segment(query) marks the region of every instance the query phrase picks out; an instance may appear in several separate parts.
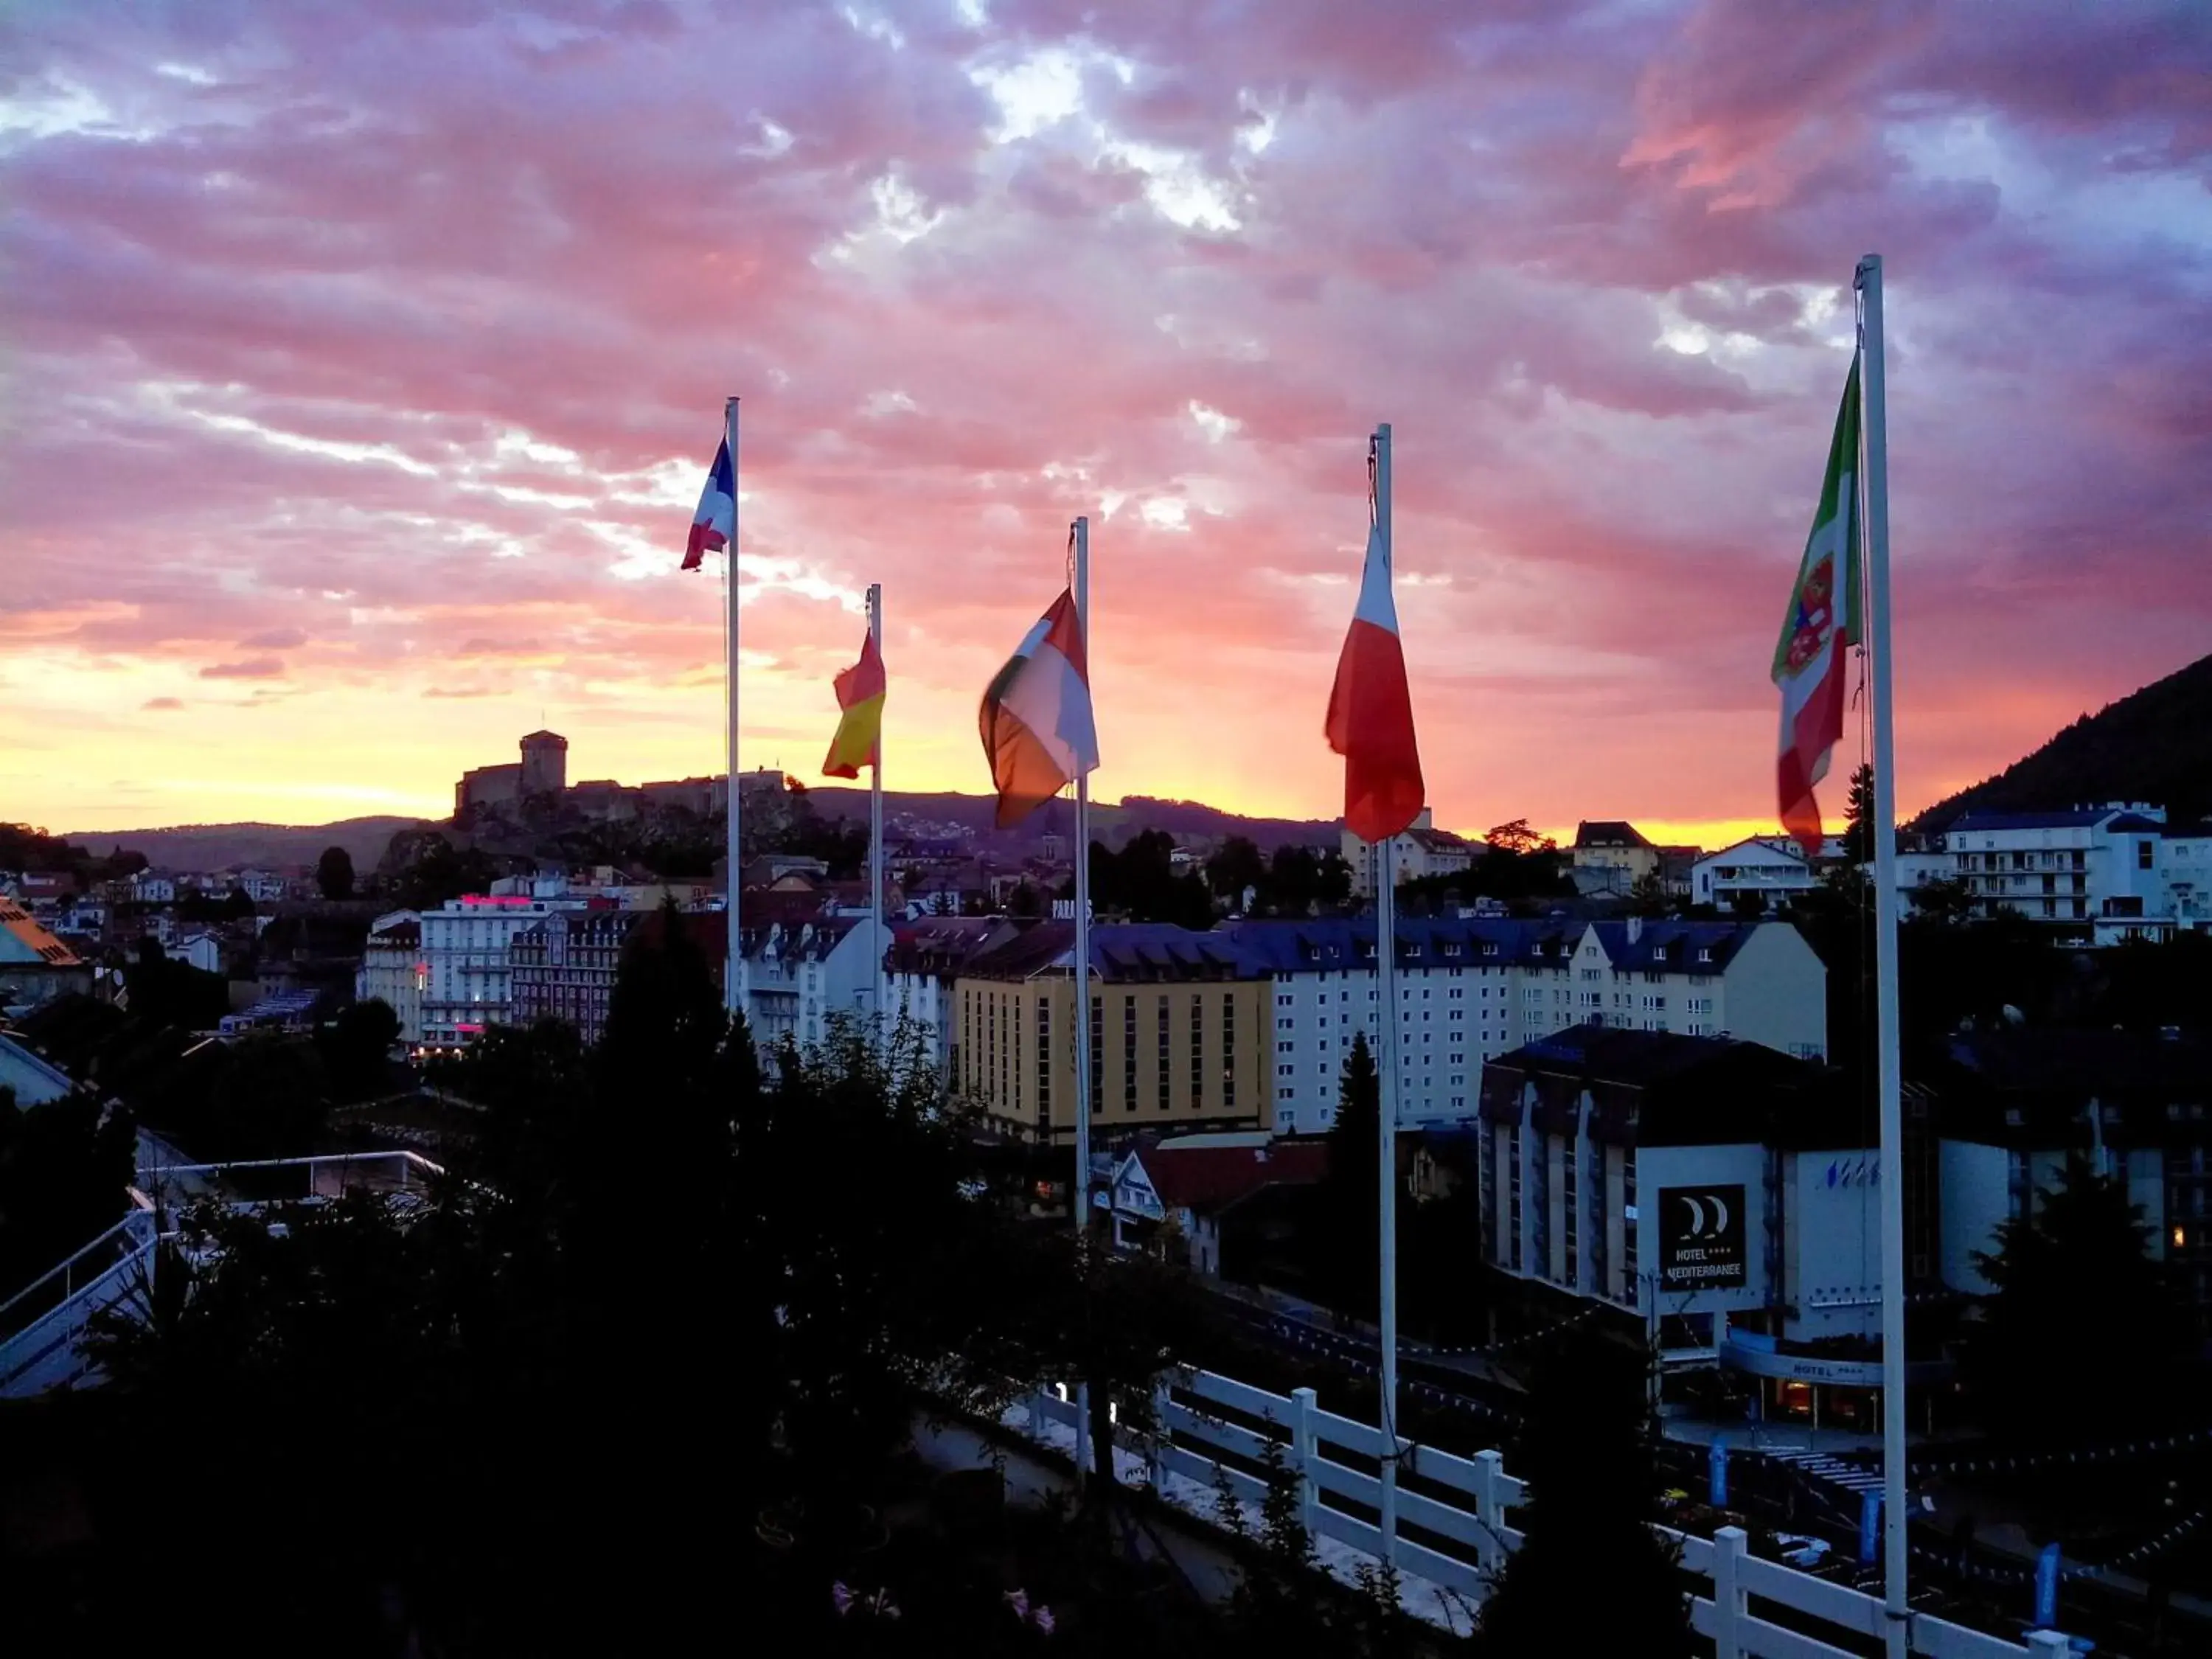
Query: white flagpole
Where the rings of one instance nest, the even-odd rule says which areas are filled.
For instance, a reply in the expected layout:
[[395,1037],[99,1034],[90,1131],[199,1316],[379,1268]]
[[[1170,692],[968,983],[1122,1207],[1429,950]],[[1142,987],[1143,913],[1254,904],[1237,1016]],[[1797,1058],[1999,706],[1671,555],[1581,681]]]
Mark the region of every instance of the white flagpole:
[[725,994],[726,1012],[733,1017],[745,1010],[740,921],[741,865],[739,743],[739,586],[738,564],[738,517],[739,398],[732,395],[726,399],[726,440],[731,464],[732,527],[726,554],[726,611],[727,777],[726,810],[727,885],[726,913],[727,935]]
[[[1400,1037],[1395,968],[1395,837],[1376,848],[1377,941],[1376,951],[1381,1033],[1377,1051],[1379,1091],[1379,1415],[1386,1452],[1380,1464],[1379,1523],[1384,1561],[1394,1561],[1396,1533],[1398,1432],[1395,1138],[1398,1091],[1397,1055]],[[1393,568],[1391,427],[1383,422],[1375,433],[1376,530],[1387,572]]]
[[1894,749],[1881,259],[1870,254],[1859,262],[1856,281],[1864,301],[1861,375],[1869,626],[1869,676],[1874,711],[1874,837],[1881,1197],[1881,1241],[1884,1474],[1886,1653],[1893,1659],[1907,1659],[1910,1632],[1907,1592],[1906,1437],[1904,1208],[1895,823]]
[[[1089,987],[1090,885],[1088,849],[1090,842],[1088,773],[1076,780],[1075,871],[1073,981],[1076,989],[1075,1026],[1077,1049],[1075,1101],[1076,1176],[1074,1215],[1078,1234],[1087,1233],[1089,1219],[1088,1182],[1092,1103],[1091,1096],[1091,998]],[[1074,601],[1087,659],[1091,651],[1088,598],[1089,555],[1087,514],[1073,520]]]
[[[884,932],[884,805],[881,752],[882,742],[879,727],[871,774],[869,878],[871,892],[870,920],[873,966],[872,1006],[876,1040],[885,1053],[889,1052],[889,1035],[886,1025],[884,956],[888,946]],[[880,659],[882,649],[882,585],[871,584],[866,597],[869,635]]]
[[[1090,1209],[1088,1190],[1091,1109],[1090,952],[1089,796],[1087,771],[1076,780],[1074,919],[1072,983],[1074,987],[1076,1049],[1074,1221],[1079,1241],[1088,1239]],[[1088,517],[1085,514],[1073,520],[1073,597],[1086,659],[1090,654]],[[1075,1460],[1079,1483],[1087,1483],[1091,1475],[1091,1411],[1088,1380],[1079,1382]],[[1113,1451],[1110,1446],[1099,1449],[1097,1455],[1111,1477]]]

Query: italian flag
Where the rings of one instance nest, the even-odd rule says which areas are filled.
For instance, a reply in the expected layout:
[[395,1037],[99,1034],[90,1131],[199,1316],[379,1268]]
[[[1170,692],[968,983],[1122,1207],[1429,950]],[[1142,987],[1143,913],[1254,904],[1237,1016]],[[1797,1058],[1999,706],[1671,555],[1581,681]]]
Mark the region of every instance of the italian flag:
[[872,630],[866,635],[859,661],[836,676],[835,692],[843,714],[821,769],[825,775],[850,779],[858,778],[860,767],[878,765],[882,713],[887,688],[885,668]]
[[986,689],[979,714],[980,732],[999,795],[996,821],[1000,829],[1016,824],[1076,778],[1097,769],[1100,757],[1087,679],[1087,660],[1083,631],[1072,592],[1064,590]]
[[1840,737],[1847,695],[1845,652],[1860,640],[1860,522],[1856,502],[1860,446],[1860,369],[1855,358],[1846,382],[1832,442],[1823,489],[1774,658],[1771,678],[1782,694],[1778,783],[1780,822],[1808,856],[1818,855],[1823,842],[1822,823],[1814,789],[1827,773],[1832,748]]
[[1340,657],[1325,721],[1325,733],[1332,750],[1346,758],[1346,827],[1371,845],[1399,835],[1415,821],[1425,802],[1425,789],[1410,703],[1410,692],[1392,591],[1390,556],[1378,526],[1370,526],[1358,600]]

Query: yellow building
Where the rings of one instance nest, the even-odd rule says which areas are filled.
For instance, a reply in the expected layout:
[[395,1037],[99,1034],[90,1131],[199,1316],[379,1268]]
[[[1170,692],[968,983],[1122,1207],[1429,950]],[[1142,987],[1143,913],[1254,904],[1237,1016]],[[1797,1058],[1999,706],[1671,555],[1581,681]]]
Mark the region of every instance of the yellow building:
[[[1227,936],[1159,924],[1099,924],[1091,929],[1092,1141],[1101,1146],[1139,1129],[1272,1129],[1273,984]],[[1011,1133],[1064,1144],[1073,1138],[1076,1084],[1072,921],[1042,923],[969,962],[954,983],[951,1073],[956,1091]]]

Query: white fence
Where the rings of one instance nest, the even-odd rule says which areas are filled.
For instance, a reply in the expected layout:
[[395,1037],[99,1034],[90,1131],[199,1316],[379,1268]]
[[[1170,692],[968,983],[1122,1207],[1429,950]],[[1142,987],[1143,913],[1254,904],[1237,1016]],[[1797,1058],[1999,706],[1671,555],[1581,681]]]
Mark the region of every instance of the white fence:
[[[1379,1499],[1379,1479],[1330,1455],[1339,1449],[1373,1463],[1385,1448],[1379,1428],[1321,1410],[1310,1388],[1282,1397],[1210,1372],[1188,1372],[1158,1391],[1154,1403],[1161,1432],[1145,1437],[1118,1431],[1121,1450],[1145,1462],[1154,1491],[1210,1520],[1221,1486],[1245,1504],[1257,1504],[1267,1494],[1267,1481],[1220,1454],[1264,1465],[1272,1444],[1296,1491],[1304,1529],[1316,1540],[1334,1540],[1370,1559],[1380,1559],[1380,1528],[1330,1502],[1339,1497],[1373,1510]],[[1887,1623],[1881,1598],[1748,1553],[1743,1529],[1724,1527],[1711,1540],[1659,1528],[1680,1547],[1682,1567],[1710,1583],[1692,1601],[1692,1624],[1714,1644],[1717,1659],[1852,1659],[1853,1651],[1758,1615],[1753,1601],[1798,1614],[1798,1620],[1879,1641]],[[1400,1522],[1458,1547],[1449,1553],[1398,1534],[1392,1557],[1400,1572],[1478,1605],[1486,1592],[1486,1576],[1522,1538],[1508,1516],[1523,1499],[1523,1484],[1504,1471],[1501,1454],[1488,1450],[1468,1458],[1404,1442],[1396,1504]],[[1934,1659],[2047,1659],[2069,1651],[2064,1635],[2035,1632],[2025,1645],[1916,1613],[1910,1622],[1911,1652]],[[1079,1437],[1084,1430],[1075,1403],[1043,1391],[1028,1401],[1030,1436],[1051,1443],[1054,1427]],[[1265,1426],[1255,1429],[1220,1414],[1224,1411]],[[1441,1498],[1417,1489],[1423,1485],[1450,1494]],[[1178,1492],[1177,1475],[1197,1486]]]

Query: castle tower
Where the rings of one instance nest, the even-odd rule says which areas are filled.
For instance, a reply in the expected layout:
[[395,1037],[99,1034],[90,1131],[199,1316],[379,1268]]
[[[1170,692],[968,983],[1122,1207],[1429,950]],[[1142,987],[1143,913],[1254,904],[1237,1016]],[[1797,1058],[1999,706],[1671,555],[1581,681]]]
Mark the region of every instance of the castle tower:
[[520,738],[520,793],[526,797],[540,793],[560,794],[566,790],[566,755],[569,744],[564,737],[542,729]]

